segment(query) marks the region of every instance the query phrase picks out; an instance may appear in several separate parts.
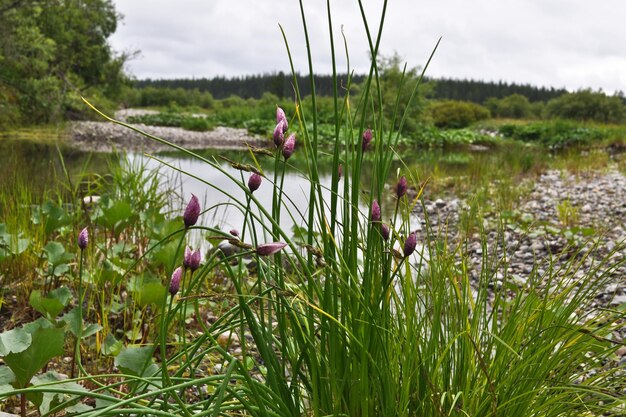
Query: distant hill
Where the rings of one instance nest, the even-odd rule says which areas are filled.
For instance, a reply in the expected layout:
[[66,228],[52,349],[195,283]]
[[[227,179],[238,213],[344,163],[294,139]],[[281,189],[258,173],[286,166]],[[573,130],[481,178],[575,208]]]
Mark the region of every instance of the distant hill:
[[[231,78],[224,77],[181,79],[147,79],[135,81],[135,87],[140,88],[152,87],[171,88],[196,89],[202,92],[210,92],[215,99],[222,99],[233,95],[245,98],[259,98],[265,93],[272,93],[279,97],[289,97],[293,96],[292,77],[282,72],[268,74],[252,75]],[[520,94],[528,98],[530,102],[547,101],[568,92],[564,89],[559,89],[533,86],[526,84],[472,80],[463,80],[444,78],[427,78],[425,82],[433,84],[428,97],[435,99],[452,99],[483,103],[491,97],[500,98],[515,94]],[[328,96],[333,94],[332,75],[317,75],[315,86],[317,95]],[[310,94],[311,90],[308,76],[302,75],[297,75],[300,91],[303,96]],[[338,86],[340,91],[346,86],[348,78],[346,74],[340,74],[338,78]],[[352,83],[360,83],[365,79],[365,75],[354,75]]]

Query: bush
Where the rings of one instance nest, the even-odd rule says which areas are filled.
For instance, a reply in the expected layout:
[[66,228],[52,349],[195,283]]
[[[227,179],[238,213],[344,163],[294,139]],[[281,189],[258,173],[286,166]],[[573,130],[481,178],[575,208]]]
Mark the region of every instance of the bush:
[[447,100],[432,103],[429,108],[429,112],[435,126],[442,128],[463,128],[468,126],[477,121],[486,119],[490,117],[490,113],[488,109],[478,104],[464,101]]
[[513,94],[501,99],[491,98],[486,101],[485,105],[494,117],[503,118],[513,118],[518,119],[532,117],[540,106],[532,106],[527,97],[519,94]]
[[553,147],[562,148],[577,145],[588,145],[592,143],[606,138],[607,134],[604,130],[594,127],[580,125],[570,122],[557,120],[552,122],[540,122],[525,124],[507,124],[500,126],[499,131],[505,137],[526,142],[534,142]]
[[604,123],[623,123],[626,119],[626,112],[622,100],[617,96],[610,97],[601,92],[594,92],[588,89],[564,95],[549,101],[546,107],[546,116],[552,118],[560,118],[584,121],[594,121]]

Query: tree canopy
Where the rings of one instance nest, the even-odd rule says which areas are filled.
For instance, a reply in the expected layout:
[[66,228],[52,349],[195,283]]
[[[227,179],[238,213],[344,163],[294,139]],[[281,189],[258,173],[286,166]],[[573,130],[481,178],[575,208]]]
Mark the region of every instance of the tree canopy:
[[116,13],[112,0],[0,0],[0,124],[35,123],[50,122],[67,117],[81,117],[85,109],[79,99],[80,93],[102,103],[118,95],[124,80],[123,67],[126,56],[114,54],[107,40],[115,32],[120,16]]

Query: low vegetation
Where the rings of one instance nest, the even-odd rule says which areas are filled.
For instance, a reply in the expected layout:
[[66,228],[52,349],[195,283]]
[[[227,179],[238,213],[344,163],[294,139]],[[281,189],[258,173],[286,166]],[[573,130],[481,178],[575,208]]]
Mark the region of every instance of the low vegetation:
[[[331,97],[303,96],[293,72],[294,102],[268,94],[258,99],[227,98],[211,101],[201,93],[184,110],[169,102],[167,112],[132,120],[204,130],[218,125],[241,126],[269,137],[271,147],[218,156],[187,150],[157,137],[143,134],[202,164],[242,193],[235,195],[216,182],[205,181],[200,172],[187,172],[161,162],[212,190],[208,203],[163,187],[159,171],[150,171],[143,160],[114,155],[101,175],[86,167],[72,172],[64,158],[57,159],[40,187],[34,187],[34,167],[13,162],[12,176],[0,177],[0,360],[0,408],[19,414],[102,416],[402,416],[619,416],[626,410],[624,370],[615,356],[624,341],[615,336],[624,325],[624,309],[599,304],[600,294],[626,260],[620,258],[626,242],[618,242],[596,262],[586,262],[598,243],[576,241],[580,212],[566,200],[557,205],[558,233],[571,235],[573,244],[538,261],[522,281],[508,271],[506,250],[509,227],[524,227],[529,235],[535,232],[531,221],[512,209],[526,188],[519,180],[560,162],[545,148],[590,145],[617,137],[621,128],[558,120],[539,120],[534,123],[484,120],[486,108],[458,101],[430,104],[421,85],[423,71],[400,69],[396,59],[372,61],[369,75],[354,85],[349,77],[341,93],[335,84]],[[450,191],[474,195],[462,213],[459,233],[447,234],[448,226],[428,217],[426,194]],[[487,144],[497,148],[507,145],[490,164],[492,154],[448,152],[430,160],[414,148],[425,144],[437,150],[461,144]],[[296,170],[305,181],[306,210],[293,209],[286,172]],[[224,207],[244,214],[241,224],[229,231],[210,223]],[[365,23],[372,58],[379,56],[378,43]],[[133,125],[119,122],[94,109],[109,121],[139,132]],[[291,218],[296,227],[283,229],[280,219]],[[465,178],[450,181],[457,165]],[[259,194],[271,195],[271,204],[261,204]],[[499,104],[512,106],[523,102],[515,98]],[[497,225],[488,230],[483,214]],[[481,250],[478,266],[470,257]]]

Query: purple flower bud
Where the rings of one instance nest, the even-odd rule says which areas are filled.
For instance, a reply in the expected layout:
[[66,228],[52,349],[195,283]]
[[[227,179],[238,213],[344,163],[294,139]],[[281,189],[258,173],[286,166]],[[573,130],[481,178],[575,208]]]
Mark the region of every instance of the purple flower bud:
[[362,139],[362,149],[364,153],[367,149],[373,137],[372,132],[369,128],[363,132]]
[[252,173],[248,181],[248,186],[251,192],[253,192],[257,190],[260,186],[262,181],[262,177],[258,174],[256,173]]
[[195,251],[191,251],[190,247],[186,247],[183,260],[183,266],[188,269],[189,269],[193,272],[199,268],[201,260],[201,253],[199,249]]
[[275,254],[288,245],[282,242],[274,242],[272,243],[267,243],[257,246],[256,251],[260,256],[269,256]]
[[389,240],[390,234],[390,229],[389,227],[386,223],[382,223],[381,226],[381,234],[384,240],[387,241]]
[[185,227],[189,227],[195,225],[197,221],[200,214],[200,207],[198,199],[193,193],[192,196],[184,212],[183,218]]
[[277,124],[280,124],[280,122],[283,122],[283,132],[286,132],[288,129],[288,122],[285,113],[283,109],[277,106],[276,117]]
[[171,279],[169,289],[169,291],[172,297],[176,295],[180,288],[180,284],[182,275],[182,269],[183,268],[179,267],[173,272]]
[[78,245],[81,250],[83,250],[87,247],[88,243],[88,230],[85,226],[85,228],[83,228],[79,234],[78,239]]
[[379,204],[377,200],[373,200],[371,208],[371,221],[374,222],[380,222],[381,220],[381,209]]
[[191,249],[187,246],[185,248],[183,260],[183,266],[188,269],[191,261],[191,257],[192,253]]
[[343,175],[343,168],[342,164],[339,164],[338,167],[338,178],[341,179]]
[[402,198],[406,193],[407,189],[407,180],[405,176],[402,176],[399,180],[396,186],[396,194],[398,199]]
[[404,244],[403,253],[404,251],[404,256],[407,257],[411,255],[415,250],[417,243],[417,237],[415,232],[412,232],[406,239]]
[[283,143],[284,139],[284,122],[280,120],[276,126],[273,133],[273,137],[274,143],[276,147],[280,147]]
[[192,272],[198,269],[200,265],[202,257],[200,250],[201,249],[197,249],[191,253],[191,257],[189,265],[189,268]]
[[235,229],[230,230],[229,232],[232,236],[237,237],[239,236],[239,231]]
[[291,134],[286,140],[284,143],[283,150],[282,152],[285,159],[286,160],[288,160],[295,150],[296,136],[295,134]]

